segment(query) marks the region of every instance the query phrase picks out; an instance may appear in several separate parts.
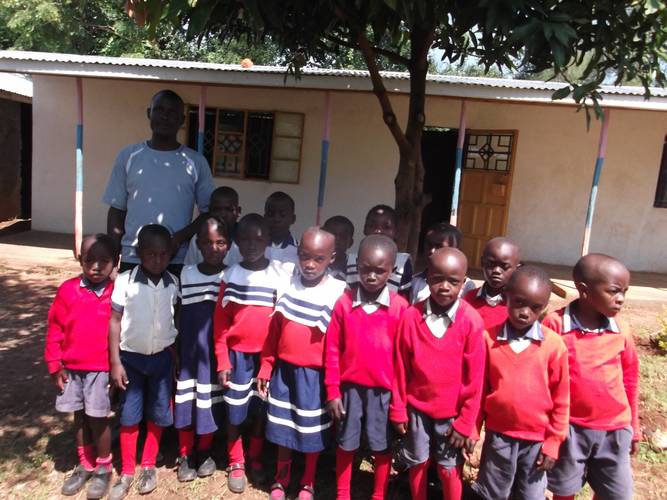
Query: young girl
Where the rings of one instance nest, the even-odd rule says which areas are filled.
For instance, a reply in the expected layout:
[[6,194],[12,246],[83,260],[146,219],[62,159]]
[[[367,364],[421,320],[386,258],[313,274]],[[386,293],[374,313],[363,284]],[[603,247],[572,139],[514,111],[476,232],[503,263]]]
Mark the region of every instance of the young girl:
[[[177,478],[181,482],[194,480],[197,476],[206,477],[214,473],[216,465],[210,455],[213,434],[217,429],[223,413],[222,388],[217,382],[213,349],[213,315],[225,268],[224,260],[229,244],[227,228],[222,219],[210,214],[203,222],[196,236],[197,246],[203,257],[203,262],[183,267],[181,275],[181,304],[179,331],[179,348],[180,370],[176,386],[175,407],[175,427],[178,431],[179,451]],[[195,434],[197,435],[197,469],[193,457]]]
[[261,454],[263,443],[265,408],[258,396],[256,379],[259,368],[260,354],[265,343],[276,299],[287,287],[294,270],[294,263],[270,261],[264,256],[269,242],[269,229],[266,220],[257,214],[248,214],[240,220],[237,230],[237,242],[243,260],[225,272],[225,285],[221,289],[214,321],[214,342],[219,384],[225,389],[223,397],[226,404],[228,424],[227,432],[229,465],[228,488],[235,493],[242,493],[246,488],[245,459],[240,426],[248,420],[255,420],[247,454],[251,479],[256,483],[265,482]]
[[110,410],[108,390],[109,376],[108,322],[111,315],[111,298],[113,286],[110,275],[118,260],[118,254],[115,243],[107,235],[98,234],[84,239],[81,246],[80,260],[82,275],[67,280],[59,287],[48,317],[48,327],[45,350],[45,359],[50,374],[59,392],[56,401],[56,409],[61,412],[74,413],[75,438],[80,462],[64,483],[61,491],[64,496],[76,495],[92,476],[86,497],[92,499],[102,498],[108,490],[111,477],[111,440],[107,416]]
[[266,438],[278,446],[278,459],[275,481],[270,494],[270,499],[285,499],[285,490],[289,486],[292,450],[305,453],[305,468],[301,481],[299,500],[309,500],[315,497],[314,486],[317,461],[320,453],[330,442],[332,421],[325,409],[325,397],[323,379],[324,341],[334,304],[344,291],[347,283],[327,275],[327,269],[334,258],[335,239],[333,235],[319,228],[310,228],[303,235],[298,250],[299,274],[293,277],[290,287],[278,300],[272,320],[268,337],[262,352],[260,370],[258,376],[260,394],[268,398]]

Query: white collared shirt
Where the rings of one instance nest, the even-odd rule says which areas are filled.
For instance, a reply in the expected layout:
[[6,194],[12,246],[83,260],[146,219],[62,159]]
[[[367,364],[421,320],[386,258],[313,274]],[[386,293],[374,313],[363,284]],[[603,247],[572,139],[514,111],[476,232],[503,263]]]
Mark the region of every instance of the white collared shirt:
[[518,336],[508,321],[504,324],[500,334],[496,337],[498,341],[505,341],[509,342],[509,346],[514,352],[518,354],[528,348],[532,341],[536,342],[540,342],[544,340],[544,335],[540,323],[536,321],[523,335]]
[[157,285],[145,276],[140,265],[121,274],[117,277],[111,299],[113,309],[122,313],[120,343],[121,350],[148,355],[159,353],[174,343],[177,333],[174,323],[174,308],[177,302],[179,293],[178,279],[166,270]]
[[431,305],[431,300],[426,300],[423,316],[425,323],[433,335],[437,338],[442,338],[451,324],[455,321],[457,311],[459,306],[460,301],[458,298],[449,308],[445,313],[440,315],[433,313]]
[[504,302],[504,298],[501,292],[499,295],[492,296],[488,295],[484,285],[482,285],[477,293],[476,297],[482,297],[490,307],[496,307]]
[[360,285],[356,291],[355,298],[352,304],[352,309],[361,306],[364,311],[365,312],[370,315],[377,311],[382,306],[389,307],[391,302],[389,287],[385,286],[376,299],[371,302],[365,302],[361,296]]
[[614,318],[606,317],[606,324],[597,329],[588,329],[581,324],[571,310],[571,304],[568,304],[565,309],[563,316],[563,334],[574,330],[578,330],[585,334],[600,334],[608,331],[614,333],[620,333],[620,329]]

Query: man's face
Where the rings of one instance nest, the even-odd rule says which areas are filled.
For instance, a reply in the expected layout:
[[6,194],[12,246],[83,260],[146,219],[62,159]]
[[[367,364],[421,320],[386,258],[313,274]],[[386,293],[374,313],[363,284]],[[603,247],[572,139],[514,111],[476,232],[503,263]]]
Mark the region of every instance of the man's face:
[[148,115],[150,122],[150,127],[154,134],[165,137],[176,137],[177,133],[184,122],[184,111],[183,104],[170,97],[158,95],[153,101],[148,111]]

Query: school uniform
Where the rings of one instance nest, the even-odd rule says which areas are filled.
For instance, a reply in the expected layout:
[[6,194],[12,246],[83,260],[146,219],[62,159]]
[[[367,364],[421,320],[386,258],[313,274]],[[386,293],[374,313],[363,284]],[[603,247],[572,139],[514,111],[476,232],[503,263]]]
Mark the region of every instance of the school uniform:
[[173,416],[171,406],[174,354],[169,348],[173,346],[177,336],[177,332],[174,322],[174,309],[179,297],[178,279],[166,270],[156,285],[144,274],[142,266],[138,266],[117,276],[111,300],[112,310],[122,313],[120,340],[120,357],[129,382],[125,390],[121,392],[121,409],[120,420],[121,426],[132,426],[141,422],[145,416],[159,427],[165,427],[173,424]]
[[482,318],[485,326],[486,330],[502,325],[508,318],[507,306],[505,297],[501,294],[494,296],[489,295],[486,290],[486,284],[469,292],[462,298],[475,308]]
[[[430,297],[430,290],[426,278],[426,272],[425,270],[413,275],[410,288],[410,302],[412,305],[417,304],[426,300]],[[459,298],[463,298],[468,293],[476,288],[474,281],[470,278],[466,277],[463,285],[459,293]]]
[[56,399],[56,410],[67,413],[82,410],[89,416],[99,418],[106,417],[110,410],[108,390],[109,373],[108,325],[111,312],[111,297],[114,287],[112,280],[107,280],[99,284],[93,284],[84,277],[80,276],[67,280],[59,286],[48,316],[48,325],[44,355],[49,373],[54,374],[63,369],[67,371],[68,378],[63,391]]
[[231,370],[231,381],[223,396],[227,408],[228,420],[233,425],[239,425],[245,421],[249,414],[255,414],[261,407],[256,384],[260,355],[268,334],[271,316],[277,298],[288,286],[294,270],[294,264],[275,261],[269,261],[267,267],[261,270],[253,271],[246,269],[240,264],[235,265],[225,273],[225,284],[219,300],[221,309],[215,316],[214,337],[217,372]]
[[341,265],[335,265],[329,266],[328,272],[330,276],[334,277],[336,279],[346,282],[347,278],[347,264],[349,259],[349,255],[345,253],[345,258]]
[[[399,252],[396,256],[396,261],[391,274],[387,283],[390,291],[408,294],[412,279],[412,264],[410,254]],[[359,282],[359,276],[357,266],[357,262],[358,254],[353,253],[348,255],[346,275],[346,281],[351,287]]]
[[448,469],[464,462],[460,450],[449,447],[446,432],[452,427],[464,436],[470,436],[473,432],[481,402],[485,355],[484,328],[481,318],[469,304],[458,300],[442,315],[433,314],[430,298],[408,309],[403,316],[397,336],[395,347],[395,372],[390,409],[390,420],[394,423],[408,423],[408,432],[404,442],[403,455],[407,464],[411,466],[425,463],[432,454],[438,464]]
[[298,260],[297,251],[298,244],[290,232],[287,237],[282,242],[276,243],[271,242],[266,250],[265,255],[268,259],[283,262],[293,263],[296,264]]
[[505,323],[487,330],[485,337],[487,348],[485,386],[482,408],[486,431],[479,474],[473,489],[486,499],[506,499],[514,495],[518,498],[544,500],[546,485],[546,474],[536,468],[536,461],[540,453],[558,460],[558,450],[567,433],[569,398],[569,381],[567,359],[567,350],[559,335],[536,322],[524,335],[519,336],[509,323]]
[[301,276],[297,274],[292,279],[290,286],[277,301],[268,337],[262,352],[259,378],[270,379],[267,414],[266,436],[269,441],[284,447],[306,453],[322,451],[330,442],[332,421],[325,408],[326,397],[324,389],[324,341],[334,305],[345,289],[346,282],[329,277],[315,287],[303,287]]
[[631,499],[633,484],[629,451],[632,442],[641,439],[638,411],[638,388],[639,364],[632,333],[622,320],[608,318],[600,329],[592,331],[582,327],[569,305],[545,317],[543,324],[560,334],[567,347],[569,355],[570,389],[570,402],[569,435],[561,449],[561,457],[549,475],[549,487],[555,494],[566,496],[576,494],[587,481],[600,498]]
[[[198,264],[203,262],[203,256],[197,245],[197,234],[190,239],[187,251],[184,258],[184,264],[185,266]],[[233,239],[223,260],[224,263],[228,268],[242,261],[243,260],[238,246]]]
[[362,299],[359,289],[346,291],[335,305],[325,342],[325,382],[328,401],[341,397],[346,414],[337,433],[338,446],[348,451],[359,449],[363,441],[371,451],[383,452],[389,448],[389,405],[394,374],[393,347],[400,319],[408,306],[404,298],[391,291],[387,285],[374,303],[365,303]]
[[179,429],[192,428],[198,436],[215,432],[222,421],[223,415],[223,388],[218,384],[213,346],[213,314],[224,276],[225,271],[210,275],[202,273],[195,264],[183,268],[180,281],[181,290],[180,328],[178,342],[180,370],[176,384],[175,407],[175,427]]

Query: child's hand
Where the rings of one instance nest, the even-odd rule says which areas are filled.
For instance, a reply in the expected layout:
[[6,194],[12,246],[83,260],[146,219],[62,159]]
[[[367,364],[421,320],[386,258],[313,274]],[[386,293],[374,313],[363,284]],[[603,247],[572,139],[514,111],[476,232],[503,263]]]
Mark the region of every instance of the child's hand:
[[403,435],[407,434],[407,423],[403,422],[400,423],[396,422],[392,422],[394,429],[399,435]]
[[270,380],[262,378],[258,379],[258,391],[260,395],[262,398],[266,398],[268,395],[268,385],[269,381]]
[[51,374],[51,377],[57,387],[62,394],[64,391],[64,387],[68,380],[68,375],[65,369],[63,368],[56,372]]
[[345,411],[342,402],[341,398],[336,398],[326,403],[326,409],[332,418],[339,421],[345,416]]
[[449,446],[456,448],[463,448],[466,443],[466,437],[459,433],[451,426],[445,436],[449,436]]
[[116,364],[112,364],[110,374],[112,385],[124,391],[129,383],[127,375],[122,363],[118,363]]
[[639,452],[640,448],[640,441],[632,441],[630,451],[630,455],[635,455]]
[[556,460],[548,456],[541,452],[539,453],[536,464],[538,470],[544,471],[548,471],[552,470],[555,465]]
[[470,438],[466,438],[465,441],[463,452],[464,459],[469,462],[471,458],[474,453],[474,450],[477,443],[477,440]]
[[218,379],[219,383],[223,388],[227,388],[229,385],[231,381],[231,370],[224,370],[219,372],[218,373]]

